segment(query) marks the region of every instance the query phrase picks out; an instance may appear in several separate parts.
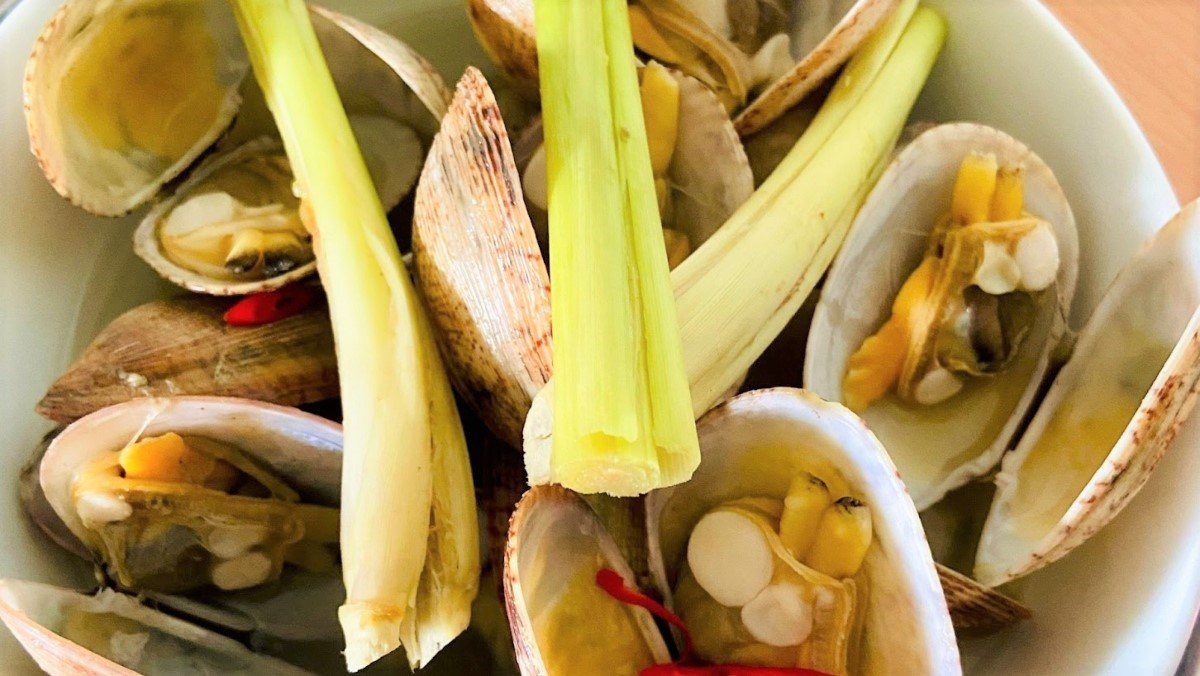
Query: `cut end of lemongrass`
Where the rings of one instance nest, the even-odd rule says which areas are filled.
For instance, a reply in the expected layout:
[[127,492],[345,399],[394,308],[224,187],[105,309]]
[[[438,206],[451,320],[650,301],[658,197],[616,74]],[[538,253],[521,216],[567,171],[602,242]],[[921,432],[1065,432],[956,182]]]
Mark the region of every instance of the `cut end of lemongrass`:
[[347,671],[358,672],[401,646],[400,636],[403,613],[401,609],[370,603],[349,603],[341,606],[338,611],[339,620],[346,640],[344,654]]
[[[552,295],[553,352],[556,377],[554,437],[549,465],[554,480],[578,492],[630,496],[687,480],[698,463],[699,452],[655,184],[654,159],[646,129],[652,125],[659,137],[667,132],[675,113],[642,108],[626,0],[573,3],[537,0],[538,44],[546,144]],[[667,160],[665,146],[658,155],[660,169]],[[653,67],[647,84],[654,89]],[[672,97],[665,89],[657,100]]]

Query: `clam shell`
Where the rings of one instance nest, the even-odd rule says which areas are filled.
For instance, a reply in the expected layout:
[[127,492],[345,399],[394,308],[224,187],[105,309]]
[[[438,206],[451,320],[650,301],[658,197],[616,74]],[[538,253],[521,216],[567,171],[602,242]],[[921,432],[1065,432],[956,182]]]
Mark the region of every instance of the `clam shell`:
[[539,92],[533,0],[467,0],[467,9],[475,35],[486,53],[511,79],[516,90],[531,99],[537,98]]
[[[764,128],[784,114],[846,63],[858,48],[899,4],[899,0],[796,0],[792,2],[796,15],[793,19],[793,53],[800,59],[790,72],[767,87],[736,116],[734,124],[739,134],[748,136]],[[820,36],[815,43],[810,35]]]
[[36,407],[40,414],[63,425],[99,409],[139,397],[164,397],[176,395],[216,395],[251,399],[292,406],[338,397],[338,378],[328,314],[324,303],[318,303],[298,314],[275,323],[254,327],[229,327],[221,317],[230,305],[227,300],[208,297],[190,297],[151,302],[131,309],[113,320],[52,385]]
[[210,156],[198,165],[172,195],[149,210],[133,234],[134,251],[161,276],[171,282],[190,291],[214,295],[241,295],[277,289],[312,274],[316,269],[316,260],[310,261],[284,273],[263,279],[241,281],[214,278],[179,265],[168,257],[163,249],[159,234],[160,222],[167,218],[173,209],[204,184],[216,172],[256,156],[280,151],[283,145],[278,140],[263,137],[242,145],[228,152]]
[[153,160],[105,148],[80,132],[63,99],[69,95],[63,85],[82,51],[79,42],[91,39],[121,12],[171,4],[173,0],[142,0],[118,4],[104,0],[73,0],[66,2],[44,27],[27,62],[24,78],[25,117],[32,151],[49,182],[62,196],[90,212],[106,216],[121,216],[153,198],[166,183],[181,173],[222,135],[233,119],[242,100],[237,90],[248,69],[232,16],[221,0],[207,0],[192,4],[202,9],[218,47],[216,116],[211,126],[198,135],[181,156]]
[[54,511],[75,536],[85,541],[85,527],[71,505],[71,485],[79,468],[98,456],[121,448],[140,437],[174,432],[202,436],[234,445],[251,456],[298,491],[307,502],[328,505],[338,505],[341,464],[342,429],[336,423],[295,409],[243,399],[195,396],[164,398],[141,398],[101,409],[67,426],[50,444],[42,460],[39,477],[41,488]]
[[[417,132],[422,150],[429,146],[447,107],[449,93],[439,74],[423,57],[393,36],[356,19],[313,5],[310,14],[334,81],[353,124],[355,115],[383,116],[400,122]],[[147,213],[134,234],[134,251],[164,278],[191,291],[216,295],[240,295],[276,289],[313,274],[317,267],[315,260],[279,275],[259,280],[242,281],[213,278],[178,265],[164,254],[157,233],[159,222],[215,172],[258,154],[279,151],[282,146],[269,116],[248,116],[246,124],[238,125],[232,135],[242,138],[255,133],[268,134],[208,158],[194,169],[172,195]],[[378,140],[362,136],[364,129],[355,124],[369,167],[394,162],[401,174],[400,161],[387,154],[401,151],[397,148],[378,148]],[[413,184],[403,175],[398,181],[391,181],[380,195],[385,210],[392,210],[409,192]],[[261,94],[250,97],[257,102]]]
[[458,84],[455,98],[429,153],[417,191],[413,221],[413,250],[417,285],[427,305],[455,387],[496,435],[515,448],[520,446],[522,425],[533,396],[551,375],[549,278],[522,196],[521,185],[500,111],[485,78],[470,67]]
[[[765,127],[799,102],[843,65],[874,29],[884,21],[901,0],[790,0],[794,15],[792,19],[793,55],[799,59],[791,71],[761,92],[735,118],[734,124],[739,135],[748,136]],[[538,90],[536,38],[532,0],[467,0],[468,10],[475,33],[487,54],[528,96],[535,96]]]
[[[0,579],[0,618],[42,670],[52,675],[81,674],[100,676],[134,676],[140,672],[150,674],[221,671],[226,673],[299,675],[309,673],[284,662],[254,653],[234,640],[141,605],[134,598],[109,590],[103,590],[94,596],[33,582]],[[101,656],[60,634],[71,612],[97,613],[96,623],[110,622],[113,615],[143,627],[146,633],[121,634],[122,641],[110,640],[108,655]]]
[[925,509],[953,489],[995,467],[1033,402],[1049,365],[1051,353],[1066,332],[1065,319],[1075,290],[1078,268],[1078,240],[1074,217],[1054,174],[1032,150],[1002,132],[979,124],[940,125],[916,138],[887,169],[862,208],[827,279],[815,314],[806,350],[803,382],[816,394],[830,401],[840,401],[847,359],[887,317],[897,291],[925,253],[929,230],[948,208],[951,189],[961,160],[971,151],[995,153],[1001,164],[1023,164],[1028,211],[1048,221],[1054,229],[1062,262],[1054,289],[1055,301],[1047,304],[1011,369],[927,411],[912,412],[886,399],[873,405],[862,415],[889,451],[919,510]]
[[[505,555],[504,594],[518,663],[524,676],[545,676],[548,672],[534,629],[534,618],[544,616],[548,604],[555,602],[575,571],[584,566],[596,567],[596,557],[632,584],[633,573],[620,554],[617,546],[591,510],[577,495],[559,486],[539,486],[530,490],[518,504],[511,521]],[[671,661],[666,645],[650,614],[641,608],[628,607],[630,618],[657,664]],[[610,649],[604,645],[605,636],[597,636],[594,643],[596,655],[609,654]],[[573,658],[581,663],[588,662],[590,655],[577,655]],[[635,671],[650,664],[630,664],[631,670]],[[578,631],[588,631],[587,627],[580,626]]]
[[861,571],[866,595],[860,655],[849,662],[855,673],[961,674],[953,629],[941,585],[917,513],[883,447],[857,417],[839,405],[828,403],[803,390],[779,388],[753,391],[734,397],[710,411],[697,424],[703,459],[690,482],[651,492],[646,499],[650,570],[660,591],[670,602],[673,583],[686,549],[687,533],[706,511],[725,501],[746,496],[785,496],[792,476],[802,468],[830,476],[834,469],[872,509],[875,538]]
[[[996,479],[997,493],[983,530],[976,561],[975,577],[992,586],[1025,575],[1067,554],[1114,518],[1145,483],[1194,406],[1200,379],[1200,276],[1195,264],[1200,257],[1200,203],[1189,204],[1153,238],[1115,280],[1077,340],[1074,354],[1060,372],[1015,450],[1006,456]],[[1087,456],[1088,435],[1107,426],[1119,436],[1110,449],[1102,431]],[[1030,496],[1021,492],[1036,479],[1032,486],[1037,512],[1030,513]],[[1050,439],[1052,454],[1036,453],[1042,440]],[[1061,420],[1073,427],[1055,428]]]

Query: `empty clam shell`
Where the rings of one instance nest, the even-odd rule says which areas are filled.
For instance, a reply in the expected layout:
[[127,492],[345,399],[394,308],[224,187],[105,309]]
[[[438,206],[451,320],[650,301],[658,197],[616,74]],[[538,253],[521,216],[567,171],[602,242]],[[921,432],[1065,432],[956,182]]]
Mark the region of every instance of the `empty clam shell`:
[[0,618],[38,665],[49,674],[86,674],[100,676],[132,676],[136,674],[223,673],[300,675],[310,673],[283,662],[255,653],[236,641],[142,605],[132,597],[109,590],[90,595],[38,583],[0,579]]
[[883,447],[857,417],[839,405],[830,404],[803,390],[780,388],[744,393],[714,408],[697,423],[703,459],[690,482],[650,493],[646,502],[651,572],[661,592],[669,601],[692,528],[707,511],[727,501],[745,497],[785,497],[791,480],[802,469],[823,477],[841,477],[847,484],[843,487],[871,507],[875,535],[859,575],[863,581],[863,636],[857,655],[850,655],[851,672],[960,674],[958,654],[946,601],[918,516]]
[[241,101],[238,88],[248,69],[232,14],[220,0],[143,0],[115,3],[104,0],[74,0],[64,3],[42,31],[26,66],[24,88],[26,121],[32,149],[46,177],[61,195],[90,212],[110,217],[124,214],[153,198],[164,184],[180,174],[229,127]]
[[[798,103],[846,62],[858,47],[887,17],[900,4],[900,0],[787,0],[787,31],[790,41],[790,56],[794,64],[742,107],[735,120],[735,126],[739,134],[746,136],[762,129]],[[468,0],[468,10],[476,35],[491,59],[515,81],[520,89],[532,96],[537,93],[537,60],[533,0]],[[672,0],[672,4],[693,15],[691,21],[704,21],[698,14],[707,14],[694,2]],[[719,4],[725,23],[743,21],[746,15]],[[740,26],[724,25],[715,33],[727,43],[733,36],[724,34]]]
[[595,673],[634,673],[653,664],[671,661],[666,645],[650,614],[643,609],[625,605],[605,595],[595,584],[596,572],[604,567],[614,570],[629,582],[634,576],[614,542],[590,508],[576,494],[557,486],[538,486],[528,492],[519,503],[511,521],[505,557],[504,594],[518,663],[524,676],[572,673],[572,667],[585,663]]
[[1024,166],[1024,194],[1028,211],[1051,224],[1060,252],[1061,264],[1049,299],[1041,304],[1037,319],[1010,368],[993,377],[977,381],[946,402],[928,407],[905,404],[890,396],[871,405],[861,415],[891,454],[919,510],[927,508],[952,489],[996,466],[1031,405],[1048,367],[1051,353],[1066,331],[1065,318],[1075,291],[1078,266],[1078,243],[1074,216],[1052,171],[1027,147],[1000,131],[977,124],[949,124],[925,132],[904,149],[880,179],[858,216],[825,284],[808,339],[804,375],[805,386],[829,401],[841,401],[848,359],[887,318],[898,290],[925,254],[930,230],[947,211],[956,173],[969,152],[993,153],[1002,166]]
[[1167,224],[1117,277],[1079,337],[1072,356],[1060,372],[1015,450],[1006,456],[996,479],[997,490],[977,552],[975,575],[980,581],[993,586],[1029,573],[1063,556],[1104,526],[1139,492],[1195,404],[1200,378],[1200,276],[1195,263],[1200,257],[1200,203],[1192,203]]

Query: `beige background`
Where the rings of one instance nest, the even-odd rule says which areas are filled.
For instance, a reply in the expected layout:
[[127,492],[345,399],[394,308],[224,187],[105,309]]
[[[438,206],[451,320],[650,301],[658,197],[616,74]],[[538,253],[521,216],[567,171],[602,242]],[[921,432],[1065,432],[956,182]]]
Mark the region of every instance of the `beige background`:
[[1114,84],[1146,132],[1162,161],[1181,201],[1186,203],[1200,196],[1200,0],[1044,0],[1092,55]]

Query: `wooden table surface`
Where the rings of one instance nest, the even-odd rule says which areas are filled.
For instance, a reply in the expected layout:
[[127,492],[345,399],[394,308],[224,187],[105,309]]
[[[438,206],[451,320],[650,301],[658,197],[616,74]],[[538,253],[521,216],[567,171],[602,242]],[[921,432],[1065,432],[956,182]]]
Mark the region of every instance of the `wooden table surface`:
[[1144,129],[1163,163],[1181,201],[1185,203],[1200,197],[1200,0],[1043,0],[1092,55],[1114,84]]

